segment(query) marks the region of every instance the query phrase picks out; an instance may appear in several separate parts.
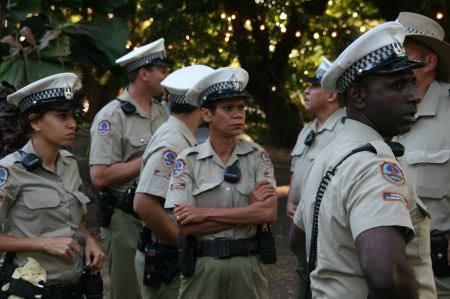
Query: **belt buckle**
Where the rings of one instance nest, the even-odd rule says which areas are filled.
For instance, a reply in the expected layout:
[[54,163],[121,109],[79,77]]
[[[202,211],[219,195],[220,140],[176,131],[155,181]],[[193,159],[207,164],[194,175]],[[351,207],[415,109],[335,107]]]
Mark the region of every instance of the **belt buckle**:
[[220,259],[222,259],[230,257],[230,248],[229,243],[230,245],[229,239],[225,239],[218,239],[218,254],[217,258]]

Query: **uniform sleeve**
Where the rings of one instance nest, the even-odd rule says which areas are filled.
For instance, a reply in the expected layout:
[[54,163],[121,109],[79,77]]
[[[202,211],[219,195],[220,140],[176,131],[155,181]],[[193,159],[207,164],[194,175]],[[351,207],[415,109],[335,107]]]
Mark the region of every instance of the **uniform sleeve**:
[[8,167],[0,165],[0,224],[6,219],[7,215],[19,193],[19,186],[16,180],[12,171],[14,167]]
[[165,208],[174,208],[175,204],[190,203],[195,204],[195,200],[192,194],[193,186],[192,168],[188,161],[185,157],[178,157],[173,167],[172,174],[170,180],[165,203]]
[[122,122],[119,113],[100,112],[101,114],[97,115],[90,130],[91,138],[91,144],[89,165],[95,165],[99,164],[106,165],[110,165],[122,161]]
[[173,166],[177,157],[177,153],[172,148],[166,147],[162,147],[151,154],[148,158],[143,169],[136,192],[145,193],[163,198],[166,198],[168,188]]
[[[350,186],[345,209],[346,207],[353,237],[355,239],[363,232],[370,229],[382,226],[395,226],[404,228],[405,237],[408,238],[413,235],[414,231],[409,212],[409,208],[411,204],[410,196],[406,184],[406,180],[402,169],[396,162],[390,161],[374,161],[374,163],[367,164],[365,171],[358,175],[354,173],[347,178],[341,181]],[[361,163],[361,160],[356,159],[356,163]]]
[[269,180],[274,187],[276,187],[276,183],[275,179],[273,163],[271,162],[270,157],[268,153],[265,149],[260,149],[258,153],[258,158],[256,166],[256,181],[265,180]]

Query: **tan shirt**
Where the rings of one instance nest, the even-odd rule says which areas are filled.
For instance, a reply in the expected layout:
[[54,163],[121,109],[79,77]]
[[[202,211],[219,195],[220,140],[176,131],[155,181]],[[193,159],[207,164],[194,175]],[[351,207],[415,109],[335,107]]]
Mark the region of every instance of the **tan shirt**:
[[[150,114],[143,111],[133,98],[125,91],[118,99],[130,102],[136,107],[136,112],[130,115],[126,115],[121,108],[120,103],[117,99],[113,100],[100,110],[95,117],[90,130],[91,138],[90,161],[90,165],[111,165],[116,163],[129,161],[141,155],[144,151],[146,146],[156,129],[166,121],[167,117],[162,105],[153,100]],[[126,188],[131,186],[140,178],[136,178],[122,185],[110,186],[113,191],[120,192],[124,192]]]
[[[63,237],[74,238],[79,228],[81,218],[86,212],[85,204],[90,201],[82,192],[82,183],[75,157],[65,150],[61,150],[57,159],[56,174],[42,166],[32,171],[26,170],[21,163],[21,154],[17,151],[0,160],[0,226],[4,224],[4,233],[12,236],[29,237]],[[17,252],[15,262],[22,267],[27,261],[27,256],[36,259],[47,272],[47,280],[49,284],[74,282],[79,279],[83,266],[82,253],[70,260],[52,255],[42,251],[36,252]],[[22,149],[26,153],[37,154],[30,140]]]
[[[320,152],[322,150],[329,144],[340,131],[343,126],[342,119],[346,116],[345,108],[341,108],[332,113],[318,131],[317,129],[317,119],[315,119],[302,129],[297,139],[297,142],[291,154],[292,158],[291,165],[291,169],[292,175],[290,188],[293,189],[294,202],[298,203],[300,199],[300,187],[305,175],[315,159]],[[312,145],[305,145],[305,139],[312,130],[316,134]]]
[[170,116],[167,122],[162,125],[155,133],[148,144],[144,154],[140,179],[136,192],[145,193],[165,199],[166,197],[173,165],[178,154],[185,149],[195,145],[196,141],[194,136],[184,123],[175,117]]
[[429,220],[426,209],[412,189],[389,147],[375,130],[359,122],[347,119],[339,137],[333,140],[327,148],[320,153],[302,185],[302,199],[294,216],[294,222],[298,227],[306,232],[308,252],[310,243],[314,204],[317,190],[325,171],[329,170],[352,150],[371,142],[378,154],[365,151],[352,155],[342,163],[328,185],[320,208],[317,259],[316,269],[311,273],[311,287],[314,298],[341,298],[354,299],[367,298],[368,292],[367,284],[359,264],[355,241],[359,234],[372,228],[383,226],[395,226],[404,228],[405,237],[408,242],[406,249],[406,255],[414,269],[419,286],[419,295],[421,299],[436,298],[435,289],[431,267],[429,237]]
[[436,81],[434,80],[428,89],[424,98],[418,106],[418,112],[416,113],[417,121],[409,132],[396,138],[396,140],[405,146],[405,153],[403,157],[399,159],[408,177],[409,181],[419,196],[426,205],[431,215],[431,231],[450,231],[450,84]]
[[[249,195],[256,182],[262,180],[270,180],[275,187],[275,181],[274,172],[272,163],[266,151],[257,144],[236,139],[235,148],[226,166],[213,149],[208,138],[204,143],[192,148],[187,149],[180,153],[174,166],[164,208],[173,208],[176,204],[191,203],[203,208],[234,208],[249,205]],[[256,233],[256,225],[241,225],[220,232],[198,236],[201,239],[211,240],[217,238],[237,239],[254,237]],[[224,181],[224,171],[226,167],[231,165],[237,161],[241,174],[241,180],[235,184]]]

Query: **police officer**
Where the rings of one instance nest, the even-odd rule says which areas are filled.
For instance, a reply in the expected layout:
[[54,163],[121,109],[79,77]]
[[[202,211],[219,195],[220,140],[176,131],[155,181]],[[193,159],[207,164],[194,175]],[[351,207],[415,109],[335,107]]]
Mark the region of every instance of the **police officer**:
[[164,93],[160,83],[167,75],[168,69],[168,64],[165,58],[164,38],[136,49],[115,61],[128,71],[129,86],[120,96],[109,103],[98,112],[92,124],[91,131],[90,171],[92,183],[99,190],[107,189],[112,196],[110,200],[116,207],[112,216],[109,227],[102,228],[102,235],[108,257],[111,282],[111,298],[140,298],[139,289],[135,272],[134,263],[138,232],[142,224],[133,212],[132,202],[134,189],[137,183],[144,149],[154,132],[166,119],[166,115],[162,106],[151,98]]
[[[181,264],[182,272],[179,298],[268,298],[268,286],[263,266],[258,256],[259,249],[257,239],[257,225],[276,220],[277,199],[273,166],[266,151],[256,144],[240,140],[236,137],[243,132],[245,121],[245,95],[243,90],[248,82],[248,73],[240,68],[228,67],[218,69],[198,82],[187,94],[188,99],[198,99],[202,118],[209,125],[210,137],[202,144],[182,151],[175,162],[166,199],[165,207],[172,209],[182,234],[192,238],[180,238],[180,246],[182,261],[186,256],[188,263],[192,258],[196,258],[195,269],[188,273],[183,271],[184,263]],[[184,255],[192,252],[192,257]]]
[[[0,225],[3,229],[0,234],[0,251],[8,252],[3,267],[3,275],[11,265],[22,267],[26,262],[28,256],[34,259],[46,270],[46,286],[35,288],[21,280],[11,281],[9,288],[12,294],[20,296],[25,292],[30,292],[38,298],[83,298],[83,286],[79,281],[84,266],[98,272],[104,260],[105,256],[99,245],[87,231],[81,218],[86,214],[86,204],[90,201],[82,192],[82,185],[76,160],[67,150],[60,150],[61,147],[70,147],[75,137],[76,125],[74,114],[73,88],[77,77],[72,73],[61,73],[40,80],[30,84],[7,97],[8,102],[18,107],[21,115],[32,137],[24,147],[0,160]],[[1,277],[6,280],[11,279],[11,271],[8,277]]]
[[427,66],[415,70],[417,81],[416,85],[422,100],[418,106],[417,121],[409,132],[399,136],[396,140],[405,145],[405,155],[400,161],[408,177],[410,183],[429,210],[431,215],[431,221],[430,225],[431,233],[433,265],[438,298],[450,298],[450,254],[448,254],[450,247],[448,235],[450,234],[450,191],[448,179],[450,175],[450,132],[446,128],[450,127],[450,44],[444,42],[444,30],[438,23],[422,15],[406,12],[401,12],[397,21],[404,25],[406,32],[405,49],[408,56],[412,59],[418,59],[427,62]]
[[[196,144],[195,133],[198,127],[203,122],[198,108],[187,103],[185,93],[199,80],[204,76],[212,72],[212,68],[202,65],[194,65],[177,70],[164,79],[161,83],[168,93],[171,115],[168,120],[155,132],[145,150],[139,183],[137,187],[134,205],[134,210],[147,226],[141,234],[141,241],[136,252],[135,265],[141,292],[143,298],[155,298],[162,299],[177,298],[179,286],[179,273],[177,244],[178,234],[178,226],[169,218],[164,209],[164,203],[166,196],[173,165],[178,154],[183,150]],[[152,260],[144,256],[152,254],[152,250],[156,250],[156,258]],[[154,233],[150,241],[148,228]]]
[[[308,112],[316,116],[310,123],[303,128],[298,137],[297,142],[291,154],[292,158],[291,167],[292,172],[287,204],[287,216],[291,221],[300,199],[300,185],[303,180],[303,176],[307,174],[310,166],[319,152],[329,144],[342,128],[345,114],[345,110],[337,92],[328,93],[323,90],[320,84],[321,79],[332,63],[326,58],[322,56],[322,63],[316,71],[315,76],[305,79],[311,83],[305,91],[305,106]],[[306,261],[299,260],[299,266],[297,270],[298,280],[296,298],[304,298],[304,288],[306,273]],[[293,243],[290,243],[291,249],[295,254],[298,251],[297,246],[302,245],[295,242],[297,238],[293,235],[290,239]],[[294,227],[292,233],[298,232]]]
[[424,205],[414,192],[403,170],[394,156],[401,154],[402,149],[399,144],[384,142],[395,136],[408,131],[414,125],[416,108],[420,98],[415,87],[415,79],[412,69],[424,66],[424,62],[408,60],[402,45],[405,35],[403,27],[398,22],[388,22],[374,28],[363,35],[343,51],[324,76],[321,83],[325,91],[336,90],[345,97],[347,119],[341,133],[317,157],[302,185],[301,200],[294,217],[294,223],[306,233],[306,242],[308,249],[308,267],[312,297],[331,298],[436,298],[429,254],[429,215]]

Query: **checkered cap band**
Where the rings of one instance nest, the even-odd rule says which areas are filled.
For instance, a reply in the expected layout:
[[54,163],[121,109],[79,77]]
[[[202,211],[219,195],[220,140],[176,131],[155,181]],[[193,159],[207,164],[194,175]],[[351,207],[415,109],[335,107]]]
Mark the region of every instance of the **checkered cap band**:
[[318,69],[317,70],[315,74],[315,77],[319,80],[321,80],[325,74],[327,72],[324,69],[320,68]]
[[425,35],[435,37],[435,34],[432,32],[428,30],[425,32],[420,30],[416,28],[410,27],[404,27],[405,29],[406,34],[421,35]]
[[22,113],[29,108],[36,105],[37,104],[41,101],[44,100],[56,98],[64,98],[65,100],[65,89],[63,88],[56,88],[52,89],[49,89],[45,90],[29,95],[21,100],[18,105],[20,112]]
[[220,82],[212,85],[205,90],[200,96],[201,101],[204,102],[208,96],[216,92],[228,90],[237,91],[242,91],[242,86],[241,82],[235,81],[223,81],[225,82]]
[[401,57],[406,56],[405,50],[402,45],[399,41],[395,40],[392,44],[387,45],[372,52],[362,58],[346,69],[342,75],[337,79],[336,86],[338,92],[343,93],[347,87],[359,77],[366,72],[376,67],[385,61],[391,58],[396,57]]
[[165,58],[165,51],[157,51],[159,52],[152,53],[148,55],[142,57],[129,63],[125,66],[125,69],[129,72],[133,71],[147,65],[152,63],[154,59],[161,59]]
[[170,93],[168,93],[168,97],[170,102],[178,104],[188,104],[186,100],[186,96],[185,95],[181,95]]

